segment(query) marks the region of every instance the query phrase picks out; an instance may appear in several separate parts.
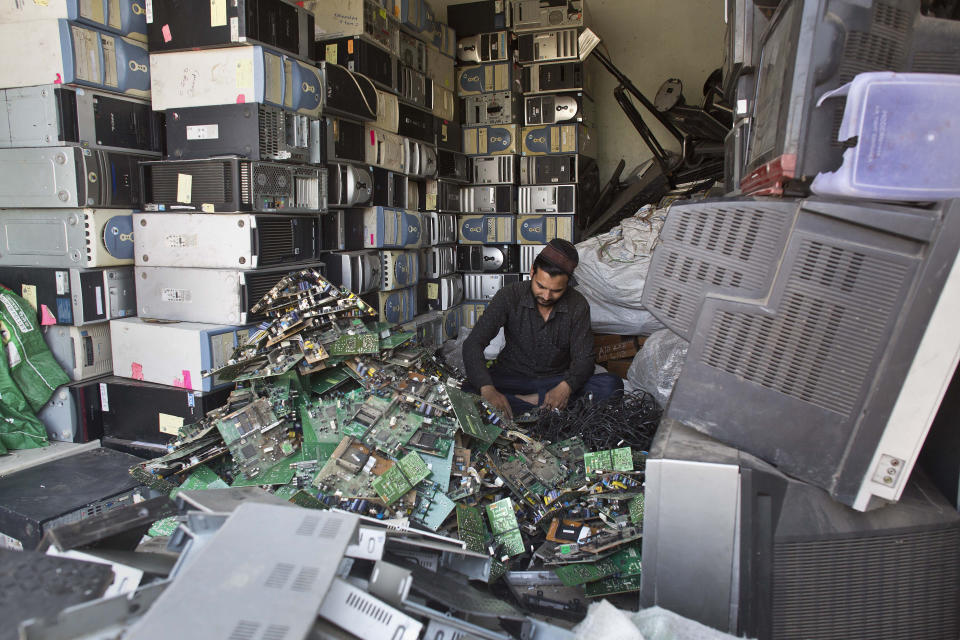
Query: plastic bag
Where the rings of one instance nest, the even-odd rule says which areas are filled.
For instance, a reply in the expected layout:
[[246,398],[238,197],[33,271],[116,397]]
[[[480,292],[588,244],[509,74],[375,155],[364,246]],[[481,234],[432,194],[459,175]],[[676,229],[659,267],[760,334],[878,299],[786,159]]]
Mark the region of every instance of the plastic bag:
[[634,216],[625,220],[609,232],[593,237],[577,245],[580,261],[576,271],[577,288],[591,303],[591,324],[595,332],[628,335],[645,335],[663,327],[642,305],[641,297],[650,262],[651,250],[662,228],[665,211],[648,206],[643,208]]
[[627,379],[633,389],[641,389],[653,395],[660,406],[665,408],[684,364],[689,344],[686,340],[668,329],[661,329],[649,336],[641,349],[634,358],[627,372]]
[[[462,352],[464,343],[471,332],[471,328],[461,325],[457,338],[446,341],[442,346],[440,355],[446,364],[461,373],[465,373],[465,369]],[[487,360],[495,360],[505,345],[505,337],[504,330],[501,328],[499,332],[487,346],[484,351],[484,358]]]

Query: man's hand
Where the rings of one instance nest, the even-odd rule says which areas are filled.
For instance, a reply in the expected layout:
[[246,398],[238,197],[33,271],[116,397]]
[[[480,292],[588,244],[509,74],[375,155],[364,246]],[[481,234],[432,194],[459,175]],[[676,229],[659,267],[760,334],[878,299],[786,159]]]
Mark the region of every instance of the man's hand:
[[545,410],[559,409],[563,409],[567,406],[572,390],[567,381],[562,381],[548,392],[545,396],[541,408]]
[[480,390],[482,398],[490,405],[504,416],[511,419],[513,418],[512,409],[509,402],[505,396],[501,393],[492,385],[483,385]]

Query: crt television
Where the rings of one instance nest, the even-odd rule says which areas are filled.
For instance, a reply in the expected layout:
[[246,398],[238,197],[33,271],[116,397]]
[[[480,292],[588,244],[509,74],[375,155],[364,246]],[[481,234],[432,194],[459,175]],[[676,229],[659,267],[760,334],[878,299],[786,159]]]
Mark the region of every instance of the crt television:
[[818,107],[820,96],[852,80],[857,74],[868,71],[888,71],[941,73],[960,73],[960,22],[921,15],[921,0],[783,0],[764,34],[761,45],[752,128],[741,191],[746,194],[763,195],[786,194],[805,195],[807,185],[818,172],[837,170],[842,161],[843,144],[837,137],[845,103],[843,98],[830,98]]
[[768,198],[693,202],[671,206],[652,257],[642,303],[662,323],[691,342],[665,415],[765,460],[787,474],[825,489],[834,499],[862,511],[900,497],[960,357],[960,259],[960,199],[925,208],[852,201]]
[[718,629],[760,640],[876,640],[882,638],[957,639],[960,625],[960,515],[919,471],[910,478],[900,502],[862,514],[832,500],[824,491],[788,477],[753,456],[724,445],[671,419],[662,420],[646,463],[645,502],[641,599],[643,606],[659,605]]

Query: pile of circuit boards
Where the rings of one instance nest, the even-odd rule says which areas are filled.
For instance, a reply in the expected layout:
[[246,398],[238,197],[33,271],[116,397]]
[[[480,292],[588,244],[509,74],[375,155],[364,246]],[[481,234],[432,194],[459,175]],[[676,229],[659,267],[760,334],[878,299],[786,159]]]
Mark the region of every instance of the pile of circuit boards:
[[[355,295],[332,285],[315,272],[306,269],[284,277],[255,307],[269,316],[225,368],[208,373],[237,381],[227,403],[197,423],[183,426],[167,454],[134,467],[131,472],[141,483],[170,498],[226,489],[258,488],[274,500],[333,514],[353,514],[369,527],[380,525],[414,568],[407,567],[416,590],[436,590],[442,575],[481,582],[483,596],[498,599],[512,616],[540,615],[571,624],[582,618],[591,599],[639,591],[643,506],[644,447],[621,446],[592,452],[579,435],[552,442],[538,439],[536,421],[516,422],[499,416],[476,395],[463,391],[462,382],[434,354],[416,344],[416,336],[373,321],[374,312]],[[424,560],[418,539],[487,561],[464,572]],[[184,514],[153,523],[151,536],[173,536],[185,526]],[[504,638],[504,616],[492,613],[498,630],[479,637]],[[443,615],[471,614],[470,608],[446,602]],[[435,594],[425,601],[437,606],[449,599]]]

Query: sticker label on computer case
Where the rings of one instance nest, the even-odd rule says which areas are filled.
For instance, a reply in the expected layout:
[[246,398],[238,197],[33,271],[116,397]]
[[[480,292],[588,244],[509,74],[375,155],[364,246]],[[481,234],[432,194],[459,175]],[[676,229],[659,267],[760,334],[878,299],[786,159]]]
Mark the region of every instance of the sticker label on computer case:
[[192,295],[190,290],[171,288],[165,288],[161,290],[161,299],[163,302],[174,303],[187,303],[192,302]]
[[100,398],[101,404],[101,410],[104,412],[109,412],[108,388],[106,383],[99,383]]
[[165,246],[169,248],[193,248],[198,246],[198,234],[170,234],[164,237]]
[[186,136],[187,140],[196,140],[219,139],[219,126],[216,124],[210,124],[208,125],[197,125],[187,126],[186,131]]

